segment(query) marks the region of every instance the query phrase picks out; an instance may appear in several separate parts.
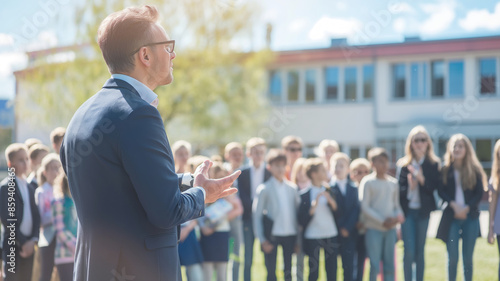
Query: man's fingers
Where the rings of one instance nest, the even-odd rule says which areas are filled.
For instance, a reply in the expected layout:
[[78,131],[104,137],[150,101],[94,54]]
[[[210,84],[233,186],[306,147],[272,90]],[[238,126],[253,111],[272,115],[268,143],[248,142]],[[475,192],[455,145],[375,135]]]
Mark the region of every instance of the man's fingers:
[[220,180],[222,186],[228,186],[232,185],[233,182],[238,178],[241,173],[241,171],[239,170],[237,171],[236,171],[232,174],[228,176],[221,179]]
[[208,178],[207,175],[208,175],[208,171],[212,165],[213,164],[210,160],[206,160],[199,166],[198,166],[195,172],[195,175],[200,174],[201,174]]
[[235,188],[229,188],[225,190],[219,195],[219,198],[221,198],[234,194],[239,190]]

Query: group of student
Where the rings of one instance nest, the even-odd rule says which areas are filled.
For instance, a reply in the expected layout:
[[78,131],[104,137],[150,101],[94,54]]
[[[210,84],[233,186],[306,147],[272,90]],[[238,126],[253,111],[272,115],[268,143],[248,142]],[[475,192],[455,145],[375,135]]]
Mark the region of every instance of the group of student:
[[[367,258],[370,265],[369,279],[373,281],[381,276],[386,281],[395,280],[395,247],[400,229],[404,247],[403,268],[405,280],[424,280],[425,258],[424,250],[431,211],[443,209],[437,237],[446,244],[448,261],[447,272],[448,280],[456,280],[459,255],[459,241],[462,240],[463,280],[471,281],[473,272],[473,253],[476,240],[480,235],[479,220],[479,204],[485,192],[490,194],[490,222],[488,242],[493,244],[495,235],[500,239],[499,179],[500,175],[500,140],[495,145],[491,177],[489,182],[470,141],[464,134],[457,134],[450,137],[442,162],[435,154],[431,137],[423,126],[417,126],[410,131],[405,144],[405,156],[397,161],[395,177],[389,175],[390,165],[388,152],[379,146],[370,150],[366,158],[351,159],[340,151],[336,140],[324,140],[319,144],[316,158],[302,158],[303,141],[297,136],[287,136],[282,140],[280,149],[269,149],[262,138],[251,138],[244,147],[238,143],[228,143],[224,152],[225,164],[220,156],[213,156],[214,167],[227,170],[222,176],[237,169],[243,171],[235,184],[239,191],[236,196],[227,199],[232,207],[221,224],[215,223],[209,232],[203,223],[206,219],[188,222],[182,226],[179,253],[189,281],[213,280],[215,270],[217,280],[225,280],[229,276],[239,281],[240,247],[243,251],[243,280],[252,281],[254,241],[258,241],[263,252],[268,281],[276,280],[277,247],[282,247],[284,280],[304,280],[304,257],[308,255],[309,281],[318,280],[320,273],[320,253],[324,253],[324,270],[327,280],[337,280],[337,257],[342,258],[343,280],[362,280]],[[206,158],[191,155],[191,145],[184,141],[178,141],[172,146],[177,172],[192,171]],[[219,231],[225,234],[206,240]],[[292,272],[292,258],[295,259],[296,270]],[[249,165],[242,166],[246,154]],[[201,230],[197,236],[197,224]],[[232,271],[227,265],[232,262]]]
[[[76,234],[78,222],[75,208],[69,189],[68,181],[62,168],[58,153],[66,130],[60,127],[53,130],[50,137],[54,153],[38,139],[29,139],[24,143],[13,143],[6,148],[5,155],[9,169],[9,175],[0,184],[0,219],[2,223],[2,255],[3,262],[1,280],[10,281],[31,281],[34,267],[38,268],[38,274],[34,280],[45,281],[50,281],[56,266],[60,281],[71,281],[73,276],[74,257],[76,244]],[[11,223],[18,224],[14,228],[10,227]]]
[[[462,241],[463,273],[465,281],[473,280],[473,254],[476,238],[480,235],[478,206],[486,191],[490,195],[488,243],[500,238],[499,186],[500,182],[500,140],[495,143],[491,176],[488,181],[471,143],[464,134],[455,134],[450,139],[442,162],[434,153],[433,143],[424,126],[417,126],[410,131],[405,146],[405,156],[398,161],[395,177],[389,175],[389,155],[383,148],[375,147],[368,152],[368,159],[360,158],[351,161],[334,140],[323,140],[317,149],[318,158],[302,158],[303,141],[297,136],[287,136],[282,140],[280,149],[269,149],[262,138],[251,138],[244,146],[234,141],[225,146],[224,158],[212,155],[213,164],[209,171],[210,178],[221,178],[238,169],[242,171],[235,185],[238,189],[238,193],[206,206],[205,217],[184,223],[180,231],[179,256],[189,281],[216,280],[224,281],[229,274],[233,280],[239,280],[240,259],[243,259],[243,280],[252,281],[254,241],[258,242],[264,258],[268,281],[276,280],[277,248],[282,247],[284,268],[283,275],[286,281],[292,280],[292,274],[299,281],[304,279],[304,259],[308,257],[309,281],[317,280],[320,274],[320,253],[324,253],[324,270],[327,280],[337,280],[337,257],[341,257],[344,280],[362,280],[366,258],[370,265],[370,280],[376,280],[381,274],[385,281],[395,280],[395,247],[399,224],[404,247],[403,267],[405,280],[423,280],[425,267],[424,252],[430,213],[439,208],[443,209],[437,236],[446,244],[448,255],[448,280],[456,280],[460,237]],[[54,153],[36,139],[9,145],[5,152],[11,174],[0,183],[0,217],[3,227],[3,280],[31,280],[33,264],[37,262],[40,269],[38,280],[50,280],[55,265],[61,281],[72,280],[77,228],[77,216],[66,178],[57,154],[64,135],[64,128],[58,128],[50,134]],[[177,141],[172,148],[177,173],[193,172],[208,157],[191,155],[191,145],[185,141]],[[11,195],[15,197],[16,207],[15,218],[19,225],[15,234],[16,275],[9,272],[9,222],[12,218],[9,205]],[[296,270],[292,272],[292,257],[295,258]],[[11,193],[10,182],[14,183],[16,193]],[[441,199],[442,205],[437,205],[436,192]],[[246,154],[249,165],[242,166]],[[240,258],[240,248],[245,252]],[[230,273],[228,264],[232,264]]]

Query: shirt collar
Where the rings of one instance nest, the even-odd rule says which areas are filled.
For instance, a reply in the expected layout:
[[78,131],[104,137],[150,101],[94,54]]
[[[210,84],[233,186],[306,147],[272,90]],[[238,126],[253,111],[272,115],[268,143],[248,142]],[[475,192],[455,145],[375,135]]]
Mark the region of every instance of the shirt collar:
[[425,156],[423,156],[417,163],[416,159],[413,159],[412,164],[412,165],[416,166],[417,165],[422,165],[425,160]]
[[122,80],[128,83],[137,90],[137,91],[142,99],[144,100],[149,104],[150,104],[159,96],[156,94],[150,89],[145,85],[136,79],[124,74],[112,74],[111,76],[112,78]]
[[260,172],[264,170],[265,169],[265,165],[264,161],[263,164],[262,162],[259,168],[257,168],[252,164],[254,163],[250,161],[250,165],[253,171],[257,171]]

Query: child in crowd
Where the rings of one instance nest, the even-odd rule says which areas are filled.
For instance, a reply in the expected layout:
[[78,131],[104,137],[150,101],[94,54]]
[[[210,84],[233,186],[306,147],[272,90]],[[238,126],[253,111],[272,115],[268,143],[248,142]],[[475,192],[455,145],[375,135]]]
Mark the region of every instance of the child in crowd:
[[361,186],[363,193],[363,197],[361,209],[366,219],[365,224],[367,228],[365,238],[368,256],[370,260],[370,281],[376,281],[379,270],[380,261],[383,261],[384,281],[393,281],[395,273],[394,264],[394,255],[395,245],[397,238],[395,228],[397,224],[405,222],[402,210],[399,203],[399,188],[396,179],[387,174],[389,167],[389,156],[384,148],[374,148],[369,151],[368,157],[375,172],[362,179]]
[[244,247],[245,251],[244,262],[244,281],[251,281],[251,269],[253,261],[253,256],[254,242],[255,238],[252,217],[252,206],[257,194],[257,187],[266,181],[271,177],[271,173],[266,169],[265,156],[267,150],[266,143],[262,138],[250,138],[246,144],[246,153],[248,158],[250,159],[249,166],[242,169],[239,177],[236,182],[239,191],[238,193],[242,203],[243,207],[242,223]]
[[317,155],[325,161],[325,166],[327,170],[328,178],[330,180],[332,176],[331,172],[330,174],[331,168],[330,164],[331,162],[331,158],[335,153],[340,151],[340,149],[338,143],[334,140],[333,140],[326,139],[321,141],[318,147],[317,151]]
[[356,226],[359,218],[360,210],[360,206],[358,193],[358,189],[348,180],[350,159],[345,153],[337,152],[331,157],[331,172],[332,176],[330,185],[339,208],[339,212],[342,214],[337,223],[340,233],[339,237],[340,253],[342,260],[343,272],[345,281],[350,281],[354,280],[354,261],[356,249],[357,235]]
[[231,173],[235,171],[243,165],[244,160],[243,145],[237,142],[230,142],[225,146],[225,150],[224,157],[226,162],[224,164],[224,168],[230,172]]
[[39,210],[40,216],[40,235],[38,243],[38,246],[40,258],[40,272],[39,281],[50,281],[54,265],[54,257],[56,245],[56,231],[54,223],[52,207],[52,203],[54,199],[53,192],[54,181],[62,171],[61,163],[58,155],[54,153],[50,153],[43,159],[38,172],[38,182],[40,185],[35,192],[35,200]]
[[[198,219],[202,234],[200,242],[204,258],[203,269],[205,281],[211,281],[215,270],[217,281],[225,281],[227,274],[227,265],[229,258],[229,235],[230,229],[229,222],[242,214],[243,208],[237,195],[230,195],[230,196],[220,199],[206,208],[206,217]],[[223,168],[222,163],[214,163],[209,171],[210,178],[222,178],[229,175],[229,172]],[[210,208],[221,206],[225,204],[230,207],[221,218],[215,221],[210,221]],[[217,210],[214,212],[222,212],[222,210]]]
[[69,281],[73,280],[74,257],[75,257],[78,220],[75,207],[69,188],[68,180],[65,174],[61,173],[54,181],[54,200],[52,203],[52,207],[54,222],[56,233],[55,263],[59,276],[60,281]]
[[253,219],[255,236],[259,239],[264,254],[267,271],[267,281],[276,281],[276,264],[277,246],[281,245],[283,250],[284,272],[285,281],[292,281],[292,255],[296,246],[298,230],[296,215],[300,198],[294,185],[286,180],[285,175],[287,162],[287,158],[284,153],[276,149],[271,149],[267,155],[266,160],[268,169],[272,175],[270,179],[258,187],[257,196],[253,203]]
[[52,148],[53,148],[55,153],[59,155],[60,150],[64,136],[66,132],[66,129],[63,127],[57,127],[50,133],[50,137]]
[[479,236],[480,232],[479,225],[479,210],[478,206],[484,192],[484,188],[487,184],[486,176],[469,139],[464,134],[454,134],[448,142],[447,148],[444,158],[444,163],[442,171],[442,182],[438,189],[438,193],[443,200],[448,203],[443,213],[440,224],[438,228],[437,238],[442,239],[446,243],[448,255],[448,281],[456,281],[458,258],[459,260],[459,241],[462,237],[462,249],[464,281],[471,281],[473,274],[473,254],[476,240]]
[[308,187],[310,187],[311,183],[310,179],[307,176],[305,172],[304,167],[305,161],[308,159],[300,157],[296,160],[292,168],[291,177],[291,182],[295,184],[298,188],[299,191]]
[[333,197],[333,193],[327,183],[327,174],[323,159],[318,158],[307,159],[304,168],[307,176],[311,181],[311,186],[301,191],[300,207],[298,213],[298,220],[302,228],[303,244],[304,253],[309,256],[309,281],[317,281],[319,274],[320,249],[323,248],[325,256],[325,268],[328,281],[336,280],[337,270],[338,240],[338,227],[336,222],[340,214],[336,212],[338,208],[336,201]]
[[30,161],[31,172],[27,179],[28,183],[33,183],[37,188],[38,186],[37,175],[37,171],[39,168],[41,164],[43,158],[48,154],[49,154],[49,148],[46,146],[42,144],[36,144],[29,148],[28,153]]
[[[0,217],[3,227],[3,240],[4,281],[29,281],[32,277],[34,245],[38,242],[40,227],[40,215],[34,199],[35,187],[27,183],[26,178],[26,174],[29,169],[29,163],[27,147],[21,143],[13,143],[6,148],[5,155],[8,165],[9,175],[0,184]],[[15,245],[9,244],[11,235],[15,236]],[[10,264],[11,257],[15,260]],[[15,211],[11,211],[14,206]]]
[[[356,245],[356,249],[354,262],[355,274],[354,280],[359,281],[363,280],[364,269],[366,257],[366,253],[365,236],[366,229],[364,223],[364,217],[361,211],[359,217],[356,227],[358,234]],[[363,158],[357,158],[351,162],[350,167],[350,178],[353,182],[358,188],[358,193],[359,201],[361,202],[363,198],[363,192],[360,188],[360,183],[365,176],[371,173],[371,164],[367,159]]]

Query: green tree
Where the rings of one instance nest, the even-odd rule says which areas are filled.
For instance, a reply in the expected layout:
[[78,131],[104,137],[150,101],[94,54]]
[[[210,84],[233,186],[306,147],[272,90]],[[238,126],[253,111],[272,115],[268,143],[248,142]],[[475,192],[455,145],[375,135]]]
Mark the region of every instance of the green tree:
[[[162,116],[171,140],[186,139],[201,147],[213,145],[221,146],[230,140],[243,141],[256,134],[258,128],[267,117],[269,106],[265,96],[266,66],[274,57],[269,50],[247,51],[233,46],[249,45],[251,41],[251,24],[259,12],[259,8],[249,2],[240,2],[224,0],[180,0],[162,1],[154,0],[147,3],[156,5],[161,15],[161,22],[171,37],[176,40],[176,57],[174,61],[174,83],[156,89],[160,101],[158,108]],[[101,55],[95,39],[99,24],[110,12],[125,8],[124,1],[112,0],[77,7],[75,22],[77,29],[77,44],[82,47],[74,49],[74,59],[65,62],[55,63],[44,60],[34,62],[28,71],[24,71],[20,88],[25,94],[18,100],[19,112],[24,115],[31,114],[33,124],[50,124],[54,126],[66,126],[76,109],[86,100],[96,92],[109,77],[109,73]],[[128,1],[126,6],[139,5],[139,1]]]

